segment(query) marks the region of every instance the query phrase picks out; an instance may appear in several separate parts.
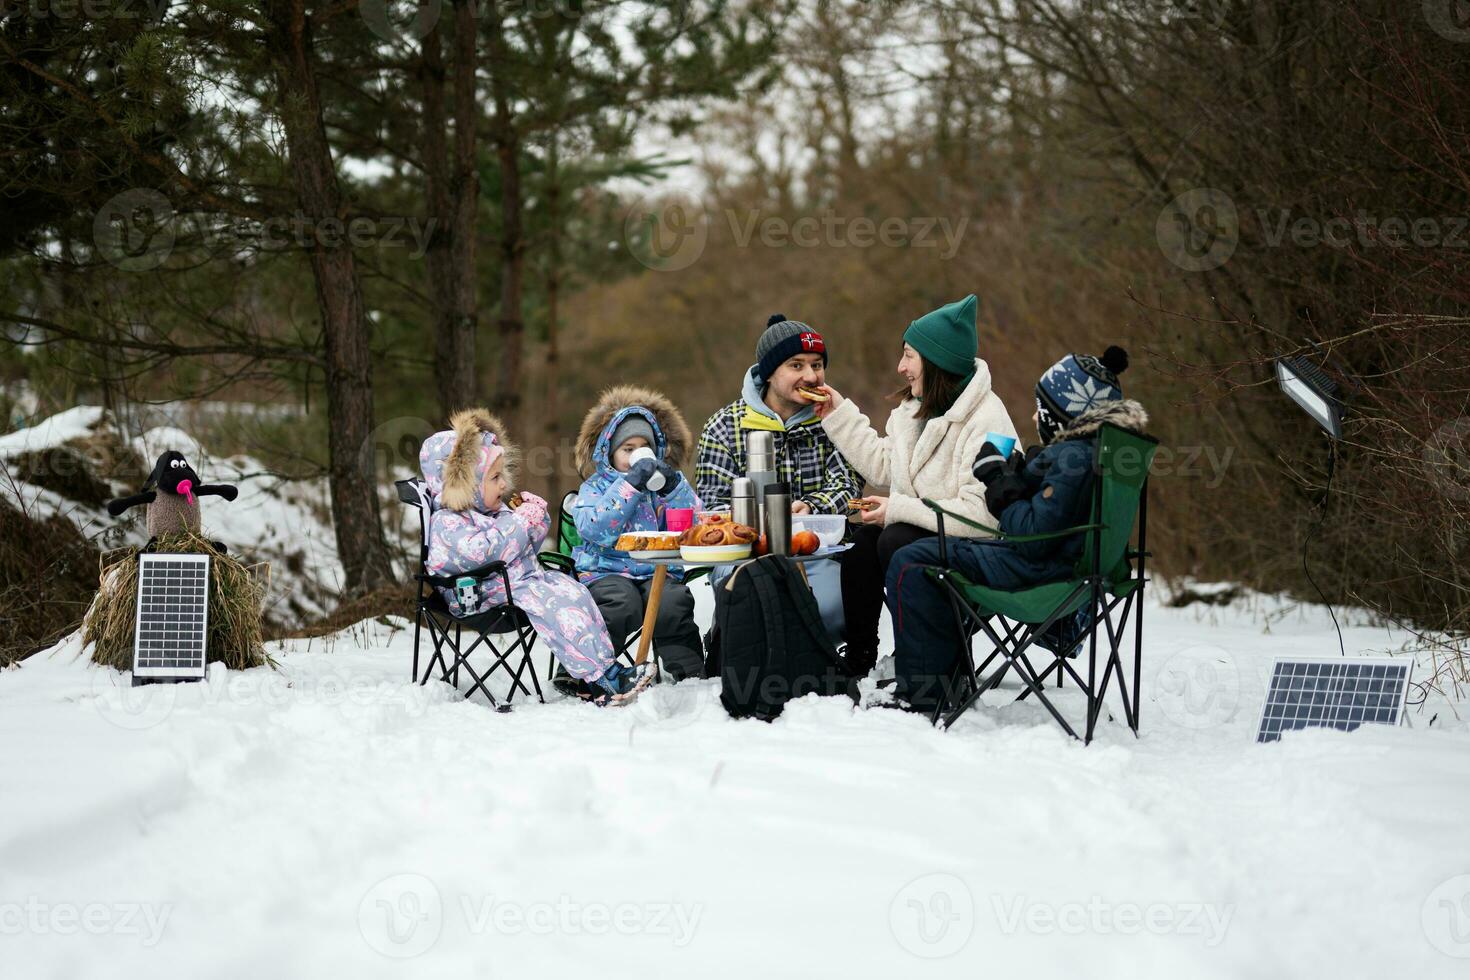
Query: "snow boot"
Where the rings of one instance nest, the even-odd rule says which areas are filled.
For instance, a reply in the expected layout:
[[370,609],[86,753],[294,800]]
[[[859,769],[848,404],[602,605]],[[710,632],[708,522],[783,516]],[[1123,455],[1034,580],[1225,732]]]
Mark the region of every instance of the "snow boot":
[[595,682],[596,696],[591,700],[599,706],[621,706],[629,703],[657,678],[658,670],[656,664],[651,661],[642,664],[626,667],[615,662],[608,667],[603,676]]

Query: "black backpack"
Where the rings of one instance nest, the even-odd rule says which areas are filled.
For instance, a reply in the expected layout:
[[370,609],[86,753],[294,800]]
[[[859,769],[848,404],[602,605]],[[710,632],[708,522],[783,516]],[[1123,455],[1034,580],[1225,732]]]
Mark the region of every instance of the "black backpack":
[[753,716],[768,721],[780,715],[786,701],[813,692],[823,696],[845,695],[857,701],[856,679],[849,675],[823,627],[816,601],[796,565],[783,556],[764,556],[741,565],[716,589],[715,649],[711,650],[711,668],[717,669],[722,682],[721,702],[733,718]]

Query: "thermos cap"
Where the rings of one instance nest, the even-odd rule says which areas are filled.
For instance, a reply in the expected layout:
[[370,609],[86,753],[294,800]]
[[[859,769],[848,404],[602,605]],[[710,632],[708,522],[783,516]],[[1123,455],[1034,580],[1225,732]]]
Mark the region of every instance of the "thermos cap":
[[754,486],[753,481],[746,477],[735,477],[732,483],[732,496],[750,497],[754,497]]
[[790,495],[790,482],[773,482],[765,487],[765,494],[768,496],[774,494]]

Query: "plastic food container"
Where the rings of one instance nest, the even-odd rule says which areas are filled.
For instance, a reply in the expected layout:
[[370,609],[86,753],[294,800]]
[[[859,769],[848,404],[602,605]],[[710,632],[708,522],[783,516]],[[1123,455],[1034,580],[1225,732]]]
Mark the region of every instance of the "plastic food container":
[[846,515],[807,515],[792,515],[793,532],[804,530],[809,530],[816,533],[823,548],[833,547],[841,543],[844,534],[847,521]]
[[681,547],[680,554],[685,560],[700,563],[707,563],[740,560],[750,557],[753,548],[750,543],[735,545],[701,546],[692,546],[688,545]]

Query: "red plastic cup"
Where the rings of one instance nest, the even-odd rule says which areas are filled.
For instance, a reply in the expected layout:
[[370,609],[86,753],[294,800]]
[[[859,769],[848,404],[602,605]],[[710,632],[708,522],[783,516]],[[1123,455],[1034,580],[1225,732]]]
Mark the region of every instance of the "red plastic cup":
[[667,530],[671,532],[682,532],[693,526],[694,514],[693,508],[670,508],[665,511],[666,525]]

